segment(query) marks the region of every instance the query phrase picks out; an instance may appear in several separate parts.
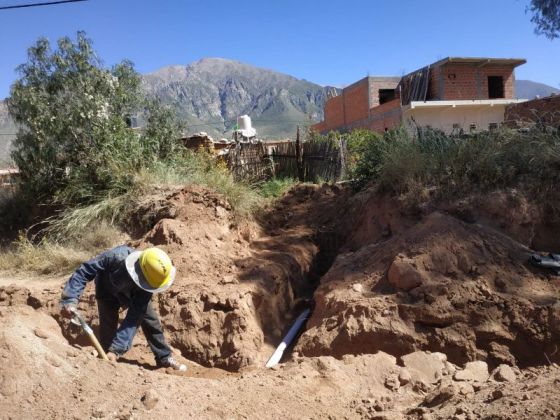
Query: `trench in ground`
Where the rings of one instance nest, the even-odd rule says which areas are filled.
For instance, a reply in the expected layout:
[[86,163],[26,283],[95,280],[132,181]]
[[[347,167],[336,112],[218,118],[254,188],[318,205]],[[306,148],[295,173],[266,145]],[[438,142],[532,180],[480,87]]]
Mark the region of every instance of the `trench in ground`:
[[[317,246],[318,251],[315,255],[308,271],[303,275],[303,287],[295,287],[293,291],[299,291],[296,294],[296,303],[293,309],[292,319],[285,327],[282,332],[282,338],[285,336],[299,315],[307,308],[312,308],[308,318],[309,319],[313,313],[314,301],[314,294],[320,283],[322,277],[328,272],[335,260],[342,243],[341,237],[338,232],[332,230],[318,231],[313,238],[313,243]],[[294,339],[286,349],[281,360],[283,362],[290,359],[300,336],[306,331],[307,320],[302,326]]]

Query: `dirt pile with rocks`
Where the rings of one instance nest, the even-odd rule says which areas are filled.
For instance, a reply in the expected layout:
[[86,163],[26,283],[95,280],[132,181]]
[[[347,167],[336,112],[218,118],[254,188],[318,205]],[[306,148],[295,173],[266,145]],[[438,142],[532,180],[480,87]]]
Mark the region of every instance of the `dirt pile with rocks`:
[[146,344],[139,339],[124,360],[114,364],[96,358],[92,347],[68,343],[58,322],[35,300],[45,296],[44,290],[2,287],[0,291],[0,320],[3,326],[0,335],[0,410],[2,418],[57,418],[144,419],[161,417],[172,418],[267,418],[430,419],[457,418],[461,419],[494,418],[522,419],[539,417],[554,418],[559,409],[558,400],[550,397],[560,382],[560,369],[557,365],[523,370],[503,364],[492,370],[482,361],[472,362],[460,367],[449,362],[444,354],[418,351],[398,358],[383,352],[363,355],[345,355],[340,360],[332,357],[298,357],[271,370],[245,368],[241,373],[230,373],[214,368],[205,368],[187,360],[189,371],[180,374],[154,369],[153,361],[145,362],[149,356]]
[[[316,238],[328,223],[336,222],[341,203],[349,195],[349,190],[331,186],[299,188],[292,198],[298,201],[298,208],[291,208],[292,200],[281,201],[262,215],[259,222],[238,219],[227,202],[220,196],[200,187],[191,186],[173,191],[162,191],[145,199],[136,212],[134,223],[138,226],[136,239],[131,245],[139,249],[157,245],[168,253],[176,266],[178,274],[172,289],[154,299],[170,344],[178,349],[188,359],[205,366],[222,368],[233,371],[252,364],[263,365],[292,319],[298,315],[296,308],[303,299],[311,298],[320,274],[316,274],[318,261],[322,257]],[[97,317],[93,287],[87,286],[79,308],[97,325]],[[57,315],[57,292],[43,299],[61,324],[68,324]],[[72,341],[79,338],[67,335]]]
[[[232,213],[229,204],[220,197],[201,188],[190,187],[173,193],[155,203],[153,199],[145,214],[150,214],[155,224],[134,246],[141,249],[148,246],[158,246],[167,251],[176,265],[179,274],[171,292],[157,297],[158,308],[171,343],[181,351],[184,356],[200,364],[234,370],[256,363],[263,364],[271,348],[266,342],[278,342],[285,327],[294,316],[293,308],[302,297],[309,297],[314,288],[308,285],[308,277],[319,251],[315,241],[318,220],[312,220],[309,209],[329,208],[329,202],[343,193],[335,187],[302,189],[301,207],[292,210],[280,203],[262,216],[260,225],[253,222],[239,222]],[[332,220],[336,213],[326,212]],[[309,194],[314,194],[314,200],[310,200]],[[291,220],[298,221],[291,226]]]
[[537,203],[530,200],[520,192],[514,189],[503,191],[495,191],[488,194],[473,195],[462,199],[440,204],[440,209],[467,223],[476,223],[496,229],[522,244],[539,251],[560,252],[560,244],[557,234],[560,230],[560,222],[555,218],[548,215],[542,203]]
[[354,198],[350,204],[346,222],[348,236],[333,265],[323,278],[315,294],[316,308],[295,350],[307,356],[358,354],[382,351],[398,356],[418,350],[445,352],[450,361],[459,364],[477,360],[485,360],[493,367],[503,363],[522,366],[539,365],[560,360],[558,345],[560,338],[560,279],[528,266],[530,250],[520,243],[486,226],[476,223],[468,223],[430,207],[414,214],[406,214],[396,199],[366,192]]
[[[193,186],[148,196],[136,213],[137,238],[132,245],[141,248],[156,245],[168,251],[179,271],[174,287],[154,300],[176,356],[190,367],[186,374],[158,371],[140,332],[130,352],[117,365],[101,361],[78,329],[59,317],[58,300],[65,278],[0,278],[0,418],[153,418],[159,416],[206,418],[321,418],[434,419],[515,418],[551,417],[560,410],[559,400],[551,397],[560,380],[558,344],[560,336],[559,278],[528,265],[529,245],[534,245],[544,224],[535,219],[531,204],[525,203],[505,219],[499,216],[508,199],[476,208],[474,200],[409,209],[398,200],[369,190],[355,195],[347,187],[302,185],[293,189],[261,214],[257,221],[239,221],[221,196]],[[315,299],[314,311],[292,354],[271,371],[261,367],[309,298]],[[97,319],[93,286],[88,286],[79,307],[96,329]]]

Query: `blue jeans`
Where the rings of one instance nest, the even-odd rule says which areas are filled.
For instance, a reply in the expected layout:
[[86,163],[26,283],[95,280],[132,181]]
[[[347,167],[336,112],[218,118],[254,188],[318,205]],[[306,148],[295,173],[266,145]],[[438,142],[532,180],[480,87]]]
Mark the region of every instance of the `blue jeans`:
[[[149,346],[153,353],[158,364],[168,359],[171,354],[171,350],[165,340],[162,327],[158,316],[150,302],[147,307],[146,313],[140,322],[140,324]],[[117,332],[119,317],[119,310],[121,306],[117,299],[112,299],[108,297],[101,298],[103,299],[98,298],[97,301],[99,317],[99,328],[100,342],[105,351],[109,349]]]

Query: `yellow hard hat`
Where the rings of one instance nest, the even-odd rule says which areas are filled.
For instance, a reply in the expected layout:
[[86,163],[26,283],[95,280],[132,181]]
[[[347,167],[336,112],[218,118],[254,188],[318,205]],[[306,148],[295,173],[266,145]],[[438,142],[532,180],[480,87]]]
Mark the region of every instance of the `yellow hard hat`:
[[140,288],[152,293],[157,293],[165,290],[170,287],[174,280],[176,271],[168,255],[163,250],[153,247],[142,251],[133,252],[127,257],[126,262],[127,269],[133,280]]

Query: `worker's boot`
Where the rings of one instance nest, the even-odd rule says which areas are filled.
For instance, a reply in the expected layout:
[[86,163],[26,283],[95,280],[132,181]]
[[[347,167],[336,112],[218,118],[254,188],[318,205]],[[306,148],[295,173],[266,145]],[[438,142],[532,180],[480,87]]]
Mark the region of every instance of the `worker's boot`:
[[182,364],[176,360],[171,356],[167,357],[169,358],[157,362],[158,367],[169,368],[173,368],[171,369],[179,371],[183,372],[187,370],[187,369],[186,365]]

